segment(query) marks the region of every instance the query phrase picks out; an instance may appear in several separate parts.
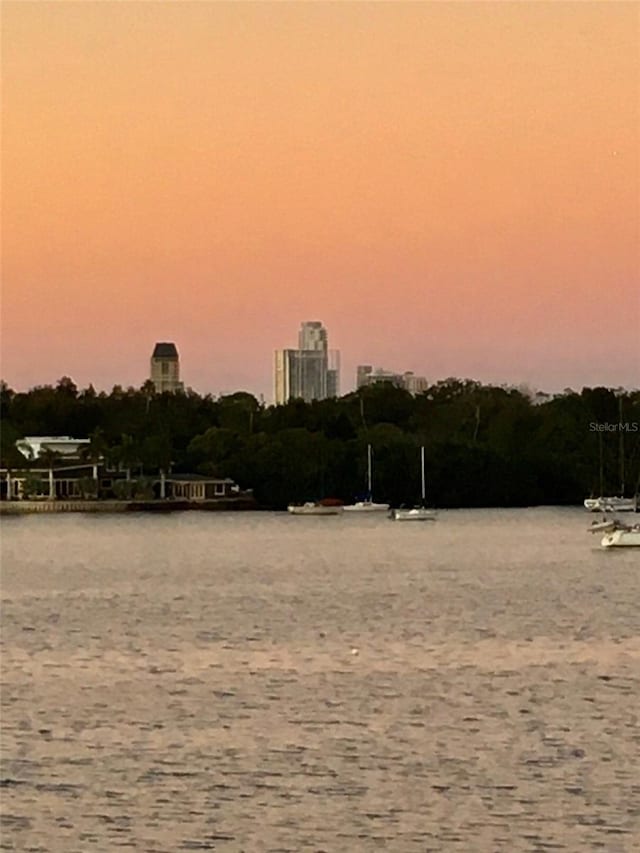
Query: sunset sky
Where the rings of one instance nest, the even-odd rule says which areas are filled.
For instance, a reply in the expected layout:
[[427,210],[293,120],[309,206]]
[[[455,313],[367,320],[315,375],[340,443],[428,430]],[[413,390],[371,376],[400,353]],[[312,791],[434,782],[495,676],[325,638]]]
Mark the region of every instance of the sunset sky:
[[431,380],[454,376],[554,390],[589,385],[640,387],[640,4],[617,2],[3,2],[2,378],[20,390],[69,375],[81,386],[141,385],[155,340],[176,341],[186,385],[213,394],[243,389],[272,398],[273,349],[295,345],[301,321],[320,319],[328,329],[330,346],[342,350],[342,391],[352,389],[358,362],[424,374]]

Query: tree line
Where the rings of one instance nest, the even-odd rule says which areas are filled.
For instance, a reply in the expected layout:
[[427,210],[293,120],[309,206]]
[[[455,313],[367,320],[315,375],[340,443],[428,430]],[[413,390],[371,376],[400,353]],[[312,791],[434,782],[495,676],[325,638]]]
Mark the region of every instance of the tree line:
[[378,383],[341,397],[308,403],[296,398],[281,406],[263,405],[250,393],[240,392],[215,398],[190,391],[158,395],[149,381],[140,388],[114,387],[110,393],[98,392],[91,386],[80,390],[70,378],[64,377],[54,386],[38,386],[26,392],[13,391],[5,382],[0,387],[0,450],[2,467],[23,468],[26,462],[15,446],[16,439],[30,435],[64,435],[90,439],[87,459],[105,458],[142,478],[161,470],[231,478],[245,489],[252,488],[259,505],[280,509],[290,502],[336,496],[348,502],[365,493],[368,444],[373,448],[373,497],[396,505],[418,501],[421,487],[420,446],[425,446],[428,503],[441,507],[512,506],[578,504],[589,494],[636,494],[640,481],[640,392],[598,387],[538,397],[515,388],[482,384],[471,380],[449,379],[437,382],[416,397],[389,383]]

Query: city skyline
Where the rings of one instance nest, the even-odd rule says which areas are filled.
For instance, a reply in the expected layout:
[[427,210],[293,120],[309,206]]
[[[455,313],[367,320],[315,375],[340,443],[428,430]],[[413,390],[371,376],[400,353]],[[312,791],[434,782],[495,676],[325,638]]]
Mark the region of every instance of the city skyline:
[[569,3],[217,4],[9,3],[3,4],[3,208],[2,379],[21,390],[70,375],[80,387],[140,386],[148,376],[149,347],[157,340],[177,341],[186,384],[204,394],[244,390],[271,398],[272,354],[302,317],[321,316],[342,355],[343,392],[353,387],[357,365],[373,363],[426,375],[430,381],[453,376],[498,384],[527,384],[551,393],[584,386],[639,387],[640,277],[638,250],[640,219],[637,5]]

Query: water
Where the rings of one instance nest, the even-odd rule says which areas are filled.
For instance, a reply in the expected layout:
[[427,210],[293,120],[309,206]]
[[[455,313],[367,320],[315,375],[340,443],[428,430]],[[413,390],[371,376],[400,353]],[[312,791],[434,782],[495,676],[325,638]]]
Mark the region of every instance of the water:
[[445,511],[436,523],[404,524],[368,515],[318,518],[268,514],[184,514],[169,516],[45,516],[2,520],[2,849],[68,853],[125,848],[138,851],[455,851],[631,851],[640,845],[640,631],[640,552],[600,550],[583,510]]

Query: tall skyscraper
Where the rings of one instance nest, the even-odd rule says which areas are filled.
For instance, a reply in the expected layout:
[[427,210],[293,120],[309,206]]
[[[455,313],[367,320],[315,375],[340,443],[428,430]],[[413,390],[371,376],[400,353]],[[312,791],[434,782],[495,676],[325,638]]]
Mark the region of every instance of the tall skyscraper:
[[329,351],[327,331],[320,321],[309,321],[302,323],[298,336],[298,349],[284,349],[275,351],[274,377],[275,403],[281,404],[292,398],[301,398],[307,402],[318,399],[322,399],[339,394],[339,352]]
[[154,385],[157,393],[181,391],[184,385],[180,380],[180,369],[178,352],[174,342],[159,342],[155,344],[151,359],[150,378]]

